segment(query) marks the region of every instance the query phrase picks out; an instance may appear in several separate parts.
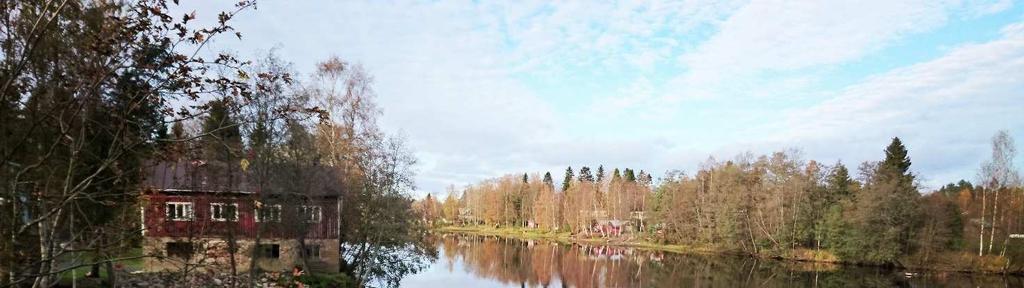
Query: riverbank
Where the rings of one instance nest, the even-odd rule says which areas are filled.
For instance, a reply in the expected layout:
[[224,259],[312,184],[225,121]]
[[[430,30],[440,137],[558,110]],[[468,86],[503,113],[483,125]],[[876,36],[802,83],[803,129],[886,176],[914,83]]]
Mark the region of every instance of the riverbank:
[[[843,260],[826,250],[794,249],[771,255],[749,253],[725,249],[712,245],[687,245],[655,243],[642,238],[627,236],[614,238],[588,237],[562,232],[545,231],[518,227],[495,227],[494,226],[447,226],[433,228],[435,232],[469,234],[474,235],[503,237],[526,240],[544,240],[567,244],[602,245],[629,247],[652,251],[670,252],[684,254],[721,255],[737,255],[799,263],[820,264],[824,267],[844,265],[873,266],[860,263],[854,263]],[[1011,266],[1007,258],[1000,256],[987,256],[981,257],[968,253],[947,252],[931,255],[924,261],[918,256],[906,256],[896,268],[908,271],[929,271],[940,272],[1024,275],[1024,268],[1017,266]]]
[[498,228],[487,226],[446,226],[437,228],[433,231],[449,233],[460,233],[487,236],[494,236],[528,240],[543,240],[569,244],[606,245],[637,248],[647,250],[679,253],[686,254],[728,254],[728,252],[711,246],[701,247],[688,245],[666,244],[661,244],[630,237],[609,238],[595,237],[585,237],[573,235],[568,232],[556,232],[514,227],[502,227]]

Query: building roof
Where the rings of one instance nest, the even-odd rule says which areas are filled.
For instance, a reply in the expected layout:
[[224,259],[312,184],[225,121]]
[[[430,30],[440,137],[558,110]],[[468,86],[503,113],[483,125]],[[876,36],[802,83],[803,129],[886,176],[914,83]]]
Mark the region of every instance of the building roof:
[[342,193],[340,177],[330,167],[322,167],[310,169],[295,170],[279,169],[267,174],[274,175],[263,185],[256,185],[256,179],[251,174],[252,169],[243,170],[239,164],[229,165],[222,162],[209,162],[201,160],[182,160],[172,161],[150,161],[145,168],[149,170],[143,184],[144,189],[151,191],[157,191],[166,194],[216,193],[278,195],[329,196],[338,196]]
[[150,171],[144,182],[144,187],[149,189],[172,192],[223,192],[246,193],[257,193],[256,189],[250,186],[247,175],[238,165],[231,167],[222,163],[212,164],[202,160],[178,160],[176,161],[151,161],[147,166]]

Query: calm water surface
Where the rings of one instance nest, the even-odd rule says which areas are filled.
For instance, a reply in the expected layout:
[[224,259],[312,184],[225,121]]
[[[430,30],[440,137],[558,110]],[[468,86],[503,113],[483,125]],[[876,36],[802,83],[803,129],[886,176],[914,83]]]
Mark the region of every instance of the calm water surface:
[[436,240],[440,257],[428,269],[402,280],[402,287],[434,287],[438,288],[459,287],[1024,287],[1024,280],[1020,277],[1005,277],[997,275],[978,275],[955,273],[921,273],[908,278],[901,270],[763,260],[734,256],[709,256],[654,252],[622,247],[573,245],[541,241],[528,241],[491,237],[449,234],[441,236]]

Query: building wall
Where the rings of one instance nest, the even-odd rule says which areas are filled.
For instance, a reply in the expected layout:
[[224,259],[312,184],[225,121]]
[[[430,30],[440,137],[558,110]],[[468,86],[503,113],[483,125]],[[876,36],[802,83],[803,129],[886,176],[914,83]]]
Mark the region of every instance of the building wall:
[[[340,200],[329,198],[318,198],[302,202],[290,201],[286,199],[262,199],[263,205],[281,205],[281,222],[257,222],[254,203],[258,200],[255,195],[242,195],[231,193],[197,193],[182,195],[151,193],[144,196],[143,212],[145,235],[155,237],[225,237],[230,235],[240,238],[255,238],[258,231],[261,238],[299,238],[294,236],[305,234],[306,239],[338,239],[338,209]],[[166,202],[192,202],[194,218],[190,221],[171,221],[166,219]],[[212,221],[210,203],[219,203],[236,204],[238,209],[238,221]],[[302,214],[299,210],[302,205],[313,205],[321,207],[321,221],[316,223],[306,223],[299,218]]]
[[[222,238],[194,238],[190,239],[177,237],[145,237],[143,245],[143,252],[147,255],[154,255],[158,257],[145,258],[143,269],[148,272],[179,271],[187,266],[191,269],[225,271],[229,271],[231,256],[228,249],[228,243]],[[301,246],[298,241],[289,239],[261,239],[260,244],[280,244],[279,256],[277,259],[259,258],[256,264],[262,271],[290,271],[294,266],[303,264],[300,254]],[[307,270],[318,272],[337,272],[340,256],[338,239],[306,239],[306,245],[320,245],[320,257],[313,259],[307,259],[308,266]],[[250,270],[251,256],[256,243],[250,239],[241,239],[236,241],[238,249],[235,255],[236,267],[238,272],[245,272]],[[189,260],[169,255],[165,248],[167,242],[186,242],[193,243],[194,252]]]

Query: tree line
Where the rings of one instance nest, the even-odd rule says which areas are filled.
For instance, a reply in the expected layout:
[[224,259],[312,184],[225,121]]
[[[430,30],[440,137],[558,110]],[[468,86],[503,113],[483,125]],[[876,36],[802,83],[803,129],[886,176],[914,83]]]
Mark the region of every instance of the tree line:
[[712,246],[718,249],[759,255],[812,258],[822,260],[880,264],[937,263],[969,269],[974,265],[1008,268],[1024,255],[1024,250],[1010,234],[1024,234],[1024,194],[1017,171],[1013,164],[1016,152],[1013,140],[1006,131],[1001,131],[992,138],[992,156],[978,169],[977,184],[962,180],[922,194],[919,176],[912,172],[909,152],[899,138],[893,138],[878,161],[863,162],[853,171],[840,161],[830,165],[801,159],[799,151],[791,150],[757,156],[746,152],[724,162],[709,157],[694,174],[670,170],[655,184],[648,173],[640,171],[635,177],[629,169],[620,175],[618,168],[607,178],[601,165],[595,175],[587,166],[577,170],[568,167],[558,190],[547,172],[542,178],[512,175],[486,180],[457,191],[451,186],[446,199],[438,200],[429,195],[415,204],[424,220],[435,225],[498,225],[532,227],[542,230],[568,232],[579,237],[609,237],[601,229],[592,229],[610,220],[625,221],[630,237],[663,243]]
[[196,12],[169,15],[177,1],[141,0],[136,1],[17,1],[0,3],[0,67],[0,196],[0,286],[51,287],[62,274],[81,266],[106,266],[112,278],[112,263],[132,258],[163,256],[122,254],[140,243],[140,196],[150,163],[162,161],[202,161],[213,174],[211,178],[235,187],[241,179],[233,178],[242,170],[256,190],[299,195],[330,193],[343,199],[341,231],[342,270],[363,284],[376,278],[394,286],[401,276],[419,269],[431,251],[418,243],[419,226],[411,213],[414,158],[401,140],[380,130],[371,76],[359,66],[334,57],[321,62],[307,78],[298,79],[290,64],[272,53],[252,61],[227,53],[208,53],[215,37],[244,37],[230,25],[231,19],[255,6],[254,1],[240,1],[229,11],[198,11],[217,15],[214,24],[197,25]]

